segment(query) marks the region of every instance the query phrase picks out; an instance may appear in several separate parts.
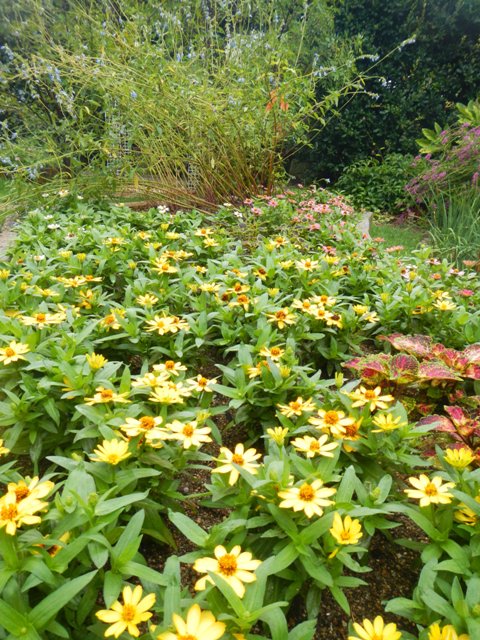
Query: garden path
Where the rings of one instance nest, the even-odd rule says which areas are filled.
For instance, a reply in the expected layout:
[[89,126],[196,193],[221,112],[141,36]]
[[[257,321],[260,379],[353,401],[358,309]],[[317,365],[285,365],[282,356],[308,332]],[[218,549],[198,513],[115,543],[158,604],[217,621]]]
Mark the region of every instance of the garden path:
[[12,243],[16,236],[16,233],[13,228],[15,221],[13,218],[7,218],[4,223],[1,229],[0,234],[0,259],[5,258],[8,247]]

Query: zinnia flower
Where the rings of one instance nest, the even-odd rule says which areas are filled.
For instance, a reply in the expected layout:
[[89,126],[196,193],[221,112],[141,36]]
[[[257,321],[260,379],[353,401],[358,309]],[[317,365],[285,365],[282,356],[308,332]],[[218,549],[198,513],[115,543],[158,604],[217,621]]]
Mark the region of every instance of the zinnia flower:
[[202,611],[198,604],[194,604],[187,612],[186,620],[184,620],[178,615],[174,613],[172,619],[176,632],[165,632],[157,636],[157,640],[185,640],[186,637],[189,640],[217,640],[224,635],[226,625],[222,622],[217,621],[212,612],[208,611]]
[[170,431],[169,438],[182,442],[184,449],[188,449],[192,446],[199,447],[204,443],[212,442],[212,440],[208,435],[211,431],[211,427],[206,427],[198,428],[196,420],[187,423],[183,423],[177,420],[174,421],[164,426]]
[[85,397],[85,404],[90,405],[98,404],[103,403],[130,403],[131,401],[126,398],[129,392],[126,392],[119,394],[112,390],[104,388],[103,386],[100,386],[95,389],[95,393],[93,397],[89,398]]
[[304,412],[312,411],[316,408],[311,398],[306,400],[299,396],[296,400],[290,402],[286,405],[279,404],[277,405],[280,410],[281,414],[287,417],[300,416]]
[[362,536],[362,528],[359,519],[352,519],[348,514],[343,520],[337,511],[334,516],[333,525],[330,532],[337,542],[342,545],[357,544]]
[[0,349],[0,360],[5,366],[13,362],[17,362],[19,360],[26,360],[23,354],[30,352],[29,345],[15,341],[11,341],[8,346]]
[[[219,545],[214,550],[215,558],[205,557],[196,560],[193,566],[194,570],[200,573],[212,572],[222,577],[233,589],[241,599],[245,593],[245,588],[243,583],[253,583],[256,579],[254,572],[259,566],[262,561],[252,559],[252,554],[249,552],[242,552],[239,545],[234,546],[229,553],[223,546]],[[204,590],[209,582],[214,584],[213,580],[208,575],[199,579],[196,583],[194,588],[198,591]]]
[[472,463],[475,459],[475,454],[468,447],[462,447],[458,449],[453,449],[447,448],[445,454],[445,461],[450,465],[456,468],[463,469]]
[[131,636],[138,637],[140,633],[138,625],[150,619],[153,614],[148,610],[154,605],[156,598],[155,594],[151,593],[146,596],[142,599],[143,592],[141,586],[139,584],[133,589],[129,586],[124,587],[122,594],[123,598],[123,604],[116,600],[109,609],[96,612],[97,618],[101,621],[111,625],[105,632],[105,637],[112,636],[118,638],[126,629]]
[[369,619],[364,619],[362,625],[358,623],[353,623],[354,630],[357,635],[353,636],[349,636],[348,640],[400,640],[402,636],[401,632],[397,630],[397,627],[395,623],[390,623],[386,624],[381,616],[377,616],[372,623]]
[[113,439],[111,440],[104,440],[93,452],[97,456],[90,455],[91,460],[94,461],[105,462],[112,465],[116,465],[130,456],[131,454],[128,450],[128,442],[117,439]]
[[347,417],[343,411],[329,410],[318,409],[318,416],[313,416],[308,419],[308,422],[317,428],[331,434],[336,437],[341,437],[345,435],[347,427],[355,423],[355,419],[351,417]]
[[238,443],[235,448],[234,453],[225,447],[220,447],[220,460],[223,464],[212,471],[212,473],[230,473],[229,480],[229,485],[234,485],[237,481],[240,475],[239,471],[233,465],[238,465],[247,471],[252,474],[256,474],[259,464],[254,461],[262,456],[254,448],[250,448],[245,451],[243,443]]
[[418,478],[410,477],[409,482],[416,489],[407,489],[403,491],[411,498],[418,499],[420,507],[427,506],[431,504],[448,504],[452,501],[453,495],[448,490],[455,487],[455,483],[451,482],[442,483],[442,479],[437,475],[430,480],[425,474],[421,474]]
[[17,529],[24,524],[29,525],[37,524],[41,522],[41,517],[34,514],[48,506],[48,503],[32,498],[28,498],[18,501],[15,491],[8,491],[5,495],[0,498],[0,528],[5,527],[5,530],[8,535],[15,535]]
[[352,407],[361,407],[369,404],[370,411],[373,411],[378,408],[381,409],[387,409],[389,404],[394,401],[394,397],[387,394],[381,396],[382,390],[380,386],[378,386],[374,389],[367,389],[362,385],[352,393],[347,393],[348,397],[354,400]]
[[328,443],[328,435],[324,434],[319,439],[307,435],[302,438],[297,438],[291,442],[295,449],[305,454],[307,458],[311,458],[317,455],[328,457],[334,457],[332,451],[338,447],[338,443],[332,442]]
[[464,634],[458,635],[455,629],[452,625],[446,625],[442,627],[436,622],[429,627],[428,632],[429,630],[428,640],[470,640],[470,636],[468,634]]
[[299,487],[291,487],[278,493],[278,496],[283,499],[279,506],[281,508],[292,508],[295,512],[303,510],[305,514],[309,519],[315,514],[319,516],[323,514],[323,508],[334,503],[327,498],[336,493],[336,488],[324,487],[322,480],[316,479],[310,484],[304,483]]

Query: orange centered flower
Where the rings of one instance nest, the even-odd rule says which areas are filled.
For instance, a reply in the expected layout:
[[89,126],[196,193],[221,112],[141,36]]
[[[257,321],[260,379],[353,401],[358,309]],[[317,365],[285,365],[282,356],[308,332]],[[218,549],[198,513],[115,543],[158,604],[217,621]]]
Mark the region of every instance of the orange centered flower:
[[149,430],[153,428],[155,425],[155,421],[153,417],[149,416],[143,416],[139,419],[141,428],[145,430]]
[[227,553],[218,560],[218,563],[221,574],[223,574],[227,576],[231,576],[235,574],[238,568],[237,561],[235,556]]
[[330,426],[332,426],[338,424],[340,418],[338,412],[333,410],[326,412],[323,418],[326,423]]
[[10,347],[6,347],[4,352],[7,357],[11,357],[15,355],[16,352],[11,348]]
[[244,459],[242,455],[234,453],[232,457],[232,462],[239,465],[243,465],[244,463]]
[[0,518],[3,520],[15,520],[17,516],[18,513],[17,508],[15,504],[8,504],[10,505],[2,506],[0,509]]
[[101,395],[102,399],[111,399],[113,396],[113,391],[109,389],[105,389],[101,391]]
[[37,321],[43,322],[45,320],[46,316],[44,313],[38,313],[34,315],[34,316]]
[[185,436],[190,437],[192,436],[194,432],[194,427],[193,429],[192,425],[187,423],[183,428],[182,432]]
[[15,493],[17,501],[18,502],[23,499],[27,497],[30,493],[28,488],[26,485],[22,485],[15,488]]
[[431,482],[429,483],[428,483],[424,490],[425,494],[428,496],[433,496],[438,495],[438,490],[436,486],[436,485]]
[[306,483],[300,487],[299,492],[299,496],[301,500],[308,502],[312,501],[315,495],[315,491],[313,490],[311,485],[310,485]]
[[172,360],[167,360],[165,363],[165,369],[170,370],[174,370],[175,368],[175,362]]

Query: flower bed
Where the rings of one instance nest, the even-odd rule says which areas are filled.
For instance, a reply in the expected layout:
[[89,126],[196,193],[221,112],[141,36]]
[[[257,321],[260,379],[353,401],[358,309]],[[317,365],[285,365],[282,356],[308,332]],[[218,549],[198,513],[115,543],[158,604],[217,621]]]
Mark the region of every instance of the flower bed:
[[[421,552],[423,567],[413,598],[386,602],[386,610],[404,616],[409,633],[378,611],[365,620],[352,621],[350,637],[372,640],[475,638],[478,633],[478,535],[477,348],[469,347],[462,371],[456,352],[480,340],[479,287],[475,272],[460,272],[422,248],[407,258],[359,236],[355,212],[335,196],[294,191],[249,201],[238,209],[226,204],[210,219],[196,212],[171,214],[164,209],[137,214],[122,206],[94,207],[80,201],[31,212],[22,225],[9,261],[0,265],[0,414],[3,496],[0,500],[0,628],[6,636],[33,638],[102,636],[174,639],[258,638],[312,640],[325,591],[349,614],[348,590],[365,583],[361,576],[368,572],[368,549],[375,532],[391,532],[402,518],[412,520],[425,536],[402,543]],[[421,339],[378,338],[392,333],[429,335],[431,352],[395,356],[376,353],[388,346],[425,345]],[[192,519],[192,505],[215,514],[208,531]],[[148,542],[167,559],[161,571],[145,551]],[[176,554],[177,529],[192,545],[180,558]],[[185,478],[206,478],[199,492],[185,492]],[[292,603],[302,599],[305,619],[288,614]]]

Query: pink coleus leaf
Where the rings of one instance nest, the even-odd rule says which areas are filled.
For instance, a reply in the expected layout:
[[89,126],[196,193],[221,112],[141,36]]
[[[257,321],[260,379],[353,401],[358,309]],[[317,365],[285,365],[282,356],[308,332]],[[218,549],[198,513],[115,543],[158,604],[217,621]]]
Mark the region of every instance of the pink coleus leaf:
[[456,429],[454,425],[447,417],[438,415],[432,415],[421,418],[416,425],[421,426],[430,426],[438,431],[456,434]]
[[480,365],[472,363],[465,368],[463,372],[463,376],[472,379],[476,380],[480,380]]
[[390,365],[390,379],[400,384],[407,384],[416,380],[418,376],[419,364],[417,360],[414,356],[403,354],[398,354],[392,358]]
[[419,366],[418,377],[423,380],[429,380],[458,381],[462,379],[458,374],[443,363],[439,361],[424,362]]
[[400,351],[404,351],[415,356],[427,357],[431,353],[432,345],[432,340],[429,336],[417,335],[412,336],[399,334],[393,334],[389,336],[380,336],[380,339],[388,341],[395,348]]
[[455,406],[445,406],[444,408],[446,413],[449,415],[452,421],[455,426],[460,426],[465,424],[469,421],[469,417],[465,413],[461,407]]
[[464,349],[463,354],[468,360],[469,363],[480,363],[480,344],[473,344]]

